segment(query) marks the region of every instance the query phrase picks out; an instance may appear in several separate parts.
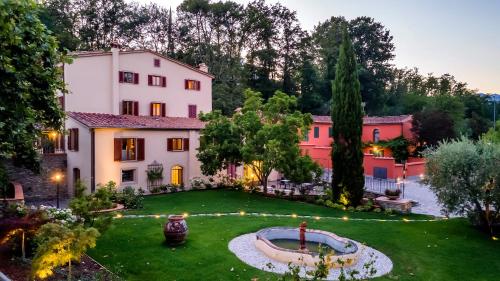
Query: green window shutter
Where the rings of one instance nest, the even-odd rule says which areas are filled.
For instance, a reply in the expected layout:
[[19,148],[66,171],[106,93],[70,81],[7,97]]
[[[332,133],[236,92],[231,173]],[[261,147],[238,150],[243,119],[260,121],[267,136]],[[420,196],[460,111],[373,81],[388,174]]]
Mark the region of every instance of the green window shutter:
[[305,133],[304,137],[304,141],[308,142],[309,140],[309,131],[308,129]]
[[329,137],[332,137],[333,135],[333,128],[331,127],[329,127]]
[[319,138],[319,129],[321,128],[317,127],[314,127],[314,138]]

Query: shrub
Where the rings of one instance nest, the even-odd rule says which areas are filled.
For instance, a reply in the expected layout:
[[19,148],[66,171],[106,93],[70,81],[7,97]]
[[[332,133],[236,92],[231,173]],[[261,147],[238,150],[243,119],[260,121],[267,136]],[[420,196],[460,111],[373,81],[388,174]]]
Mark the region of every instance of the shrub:
[[434,150],[428,150],[425,154],[427,159],[426,168],[426,176],[424,180],[435,194],[447,213],[454,213],[468,216],[473,225],[481,227],[492,234],[492,226],[500,221],[500,168],[500,145],[482,142],[475,143],[463,138],[456,141],[442,143]]
[[351,206],[347,208],[347,211],[352,212],[354,212],[356,209],[352,206]]
[[142,208],[143,206],[143,198],[144,190],[141,188],[136,192],[134,188],[129,186],[123,189],[122,192],[118,193],[118,197],[117,199],[118,203],[119,203],[123,204],[125,208],[130,209],[135,209]]
[[365,211],[365,207],[361,205],[358,206],[354,209],[358,212],[362,212]]
[[376,213],[381,213],[382,209],[380,208],[375,208],[373,211]]
[[149,189],[151,193],[158,193],[163,192],[165,191],[161,188],[164,186],[154,186],[156,187],[152,187]]
[[324,205],[325,203],[325,202],[322,198],[318,198],[320,199],[317,199],[315,203],[319,205]]

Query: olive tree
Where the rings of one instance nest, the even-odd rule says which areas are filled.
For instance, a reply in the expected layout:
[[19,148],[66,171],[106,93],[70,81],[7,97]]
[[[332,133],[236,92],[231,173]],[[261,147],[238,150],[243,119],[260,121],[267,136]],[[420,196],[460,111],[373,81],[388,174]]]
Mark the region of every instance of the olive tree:
[[425,153],[427,160],[425,182],[429,184],[431,189],[436,195],[438,200],[442,205],[445,212],[468,216],[474,225],[482,227],[490,232],[493,223],[500,220],[500,168],[500,145],[481,142],[476,142],[463,138],[459,140],[448,142],[443,142],[436,148]]

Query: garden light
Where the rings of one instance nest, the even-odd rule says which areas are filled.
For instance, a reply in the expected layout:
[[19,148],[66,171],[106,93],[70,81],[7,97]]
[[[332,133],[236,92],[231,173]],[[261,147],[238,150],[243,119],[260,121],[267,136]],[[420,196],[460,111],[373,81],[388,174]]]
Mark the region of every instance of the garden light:
[[297,218],[297,214],[292,214],[291,217],[293,218]]
[[240,211],[239,213],[242,217],[243,215],[244,217],[245,213],[244,211]]
[[160,218],[160,215],[156,215],[153,217],[157,218]]
[[321,217],[317,216],[316,215],[315,220],[319,220],[320,218]]
[[409,219],[405,218],[403,218],[404,223],[405,222],[409,222]]
[[347,221],[350,219],[346,216],[344,216],[343,215],[342,220]]
[[217,213],[216,216],[220,217],[222,215],[219,213]]
[[500,239],[495,236],[492,236],[492,240],[496,241]]
[[183,217],[186,218],[188,217],[188,213],[183,213]]
[[116,214],[115,218],[121,218],[124,216],[120,213]]

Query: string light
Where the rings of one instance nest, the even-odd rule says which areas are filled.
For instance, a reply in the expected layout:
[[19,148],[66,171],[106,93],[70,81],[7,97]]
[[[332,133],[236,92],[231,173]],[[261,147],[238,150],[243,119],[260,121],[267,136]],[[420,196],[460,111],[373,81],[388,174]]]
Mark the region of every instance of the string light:
[[[297,218],[312,219],[316,220],[325,219],[337,220],[350,221],[348,220],[357,221],[366,221],[389,222],[433,222],[445,220],[449,219],[445,217],[432,219],[410,219],[406,218],[400,219],[387,219],[365,218],[350,218],[347,216],[340,217],[318,216],[314,216],[291,214],[292,215],[282,214],[256,213],[250,213],[248,214],[244,211],[240,211],[237,213],[205,213],[193,214],[183,213],[183,218],[192,217],[206,217],[235,216],[233,215],[246,216],[244,215],[260,217],[259,216],[265,217],[270,216],[280,218],[284,218],[288,217]],[[114,216],[114,218],[148,218],[146,217],[155,218],[160,218],[162,215],[157,214],[153,215],[123,215],[119,213]],[[492,237],[493,240],[496,240],[500,239],[496,237]]]

